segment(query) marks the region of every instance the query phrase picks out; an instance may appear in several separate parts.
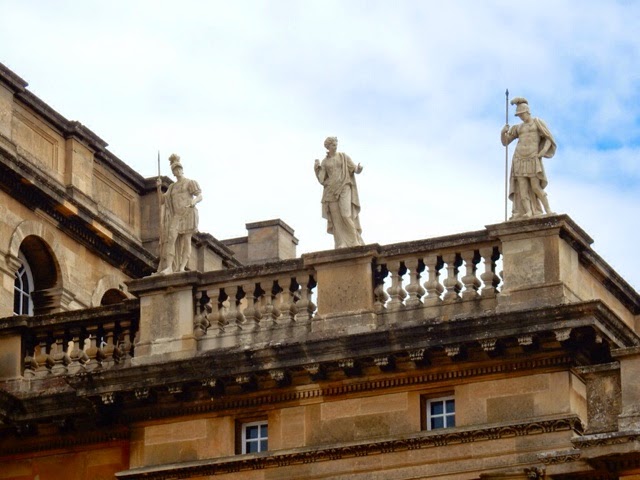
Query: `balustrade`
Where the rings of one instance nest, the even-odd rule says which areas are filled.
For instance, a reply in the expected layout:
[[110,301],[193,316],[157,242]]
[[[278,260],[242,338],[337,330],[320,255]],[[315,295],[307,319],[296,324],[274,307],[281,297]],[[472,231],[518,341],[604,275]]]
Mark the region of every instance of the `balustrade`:
[[24,376],[28,378],[44,378],[50,376],[70,375],[102,369],[108,369],[118,365],[128,365],[134,353],[133,336],[137,332],[139,311],[137,301],[128,308],[119,308],[127,312],[115,315],[109,309],[104,316],[87,314],[84,319],[79,312],[69,312],[47,315],[47,321],[42,323],[42,317],[31,318],[25,336]]
[[499,245],[471,245],[440,251],[419,251],[402,254],[395,252],[393,256],[378,258],[373,280],[375,301],[374,310],[378,312],[437,306],[493,298],[498,294],[501,280],[497,273],[501,259]]
[[[317,314],[316,297],[333,290],[320,287],[317,293],[317,274],[314,267],[305,266],[301,259],[273,265],[264,268],[253,266],[203,274],[194,285],[195,303],[193,334],[196,339],[224,337],[226,343],[201,343],[202,348],[214,348],[218,345],[231,345],[227,339],[237,335],[243,336],[273,330],[285,336],[295,333],[281,329],[312,324]],[[483,241],[462,246],[445,246],[441,248],[430,248],[426,245],[402,244],[381,248],[372,256],[373,276],[371,299],[373,310],[379,313],[461,304],[495,298],[502,284],[497,272],[501,259],[498,242]],[[37,317],[29,321],[25,337],[24,377],[40,378],[92,372],[131,364],[140,316],[138,303],[134,301],[127,306],[80,312],[70,312]],[[326,275],[323,282],[331,281],[331,275]]]
[[246,277],[233,282],[226,281],[216,284],[199,287],[196,296],[196,310],[194,320],[194,333],[197,338],[209,336],[255,331],[296,324],[306,324],[313,319],[316,309],[313,299],[316,282],[312,271],[289,271],[285,272],[276,272],[267,277],[253,277],[247,272]]

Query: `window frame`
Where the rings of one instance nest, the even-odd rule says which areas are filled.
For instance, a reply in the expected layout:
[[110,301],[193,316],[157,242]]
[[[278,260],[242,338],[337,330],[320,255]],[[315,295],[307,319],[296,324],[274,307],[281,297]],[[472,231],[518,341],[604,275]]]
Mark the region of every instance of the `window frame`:
[[[14,306],[13,315],[24,315],[33,316],[34,307],[32,294],[35,286],[34,283],[33,274],[30,265],[21,250],[18,257],[21,264],[14,276]],[[24,307],[25,299],[27,304],[26,313],[24,313]],[[17,303],[20,311],[16,313],[16,303]],[[25,284],[26,279],[26,289],[24,288]]]
[[[423,396],[422,401],[422,426],[423,430],[432,431],[442,430],[454,428],[456,427],[456,416],[455,397],[452,395],[436,396]],[[443,409],[443,413],[434,415],[431,412],[431,405],[437,403],[442,403]],[[432,420],[433,418],[442,419],[443,423],[443,427],[432,427]],[[447,402],[453,401],[453,411],[447,411]],[[451,425],[451,419],[453,424]]]
[[[252,454],[265,452],[269,450],[268,439],[268,419],[264,418],[251,421],[242,421],[238,422],[239,433],[238,437],[240,441],[239,449],[237,449],[239,454]],[[247,439],[247,428],[258,426],[258,437],[254,439]],[[249,443],[255,443],[259,449],[254,452],[248,452],[247,445]],[[266,436],[262,436],[263,431],[263,427],[266,427],[267,432]],[[265,441],[266,445],[264,449],[262,449],[262,442]]]

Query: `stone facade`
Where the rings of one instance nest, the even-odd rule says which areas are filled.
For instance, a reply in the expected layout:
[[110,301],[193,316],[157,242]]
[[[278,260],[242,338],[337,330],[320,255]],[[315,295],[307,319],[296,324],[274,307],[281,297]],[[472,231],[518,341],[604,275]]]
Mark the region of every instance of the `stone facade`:
[[[3,67],[0,77],[0,203],[1,293],[0,354],[0,479],[171,479],[175,478],[280,479],[637,479],[640,475],[640,391],[640,296],[595,253],[590,237],[565,214],[490,225],[479,231],[389,245],[368,245],[296,256],[294,231],[279,219],[248,224],[248,236],[220,242],[206,233],[194,236],[190,271],[162,276],[147,276],[155,268],[157,239],[149,225],[157,213],[152,180],[144,180],[105,150],[105,143],[78,123],[68,122],[27,91],[21,79]],[[44,287],[34,315],[12,315],[13,289],[22,251]],[[265,443],[253,442],[252,431]]]

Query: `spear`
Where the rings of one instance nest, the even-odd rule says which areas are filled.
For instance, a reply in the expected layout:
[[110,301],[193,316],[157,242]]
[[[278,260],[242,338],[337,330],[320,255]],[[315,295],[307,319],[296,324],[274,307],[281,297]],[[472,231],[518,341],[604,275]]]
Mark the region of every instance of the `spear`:
[[[157,179],[157,195],[158,201],[159,223],[159,239],[158,256],[162,257],[163,243],[163,219],[162,198],[161,185],[159,184],[161,180],[160,157],[160,153],[158,150],[157,163],[158,176]],[[159,270],[161,267],[159,265]]]
[[[505,184],[504,191],[505,189],[504,198],[504,218],[507,222],[507,213],[508,191],[508,142],[505,146],[505,173],[504,180]],[[505,103],[505,124],[508,125],[508,112],[509,96],[509,92],[506,88],[505,95],[506,98]]]

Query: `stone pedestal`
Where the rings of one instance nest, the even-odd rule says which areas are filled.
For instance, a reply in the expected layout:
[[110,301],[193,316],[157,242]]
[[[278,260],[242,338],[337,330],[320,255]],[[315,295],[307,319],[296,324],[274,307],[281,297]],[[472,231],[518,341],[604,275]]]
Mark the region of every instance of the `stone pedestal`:
[[17,333],[0,336],[0,380],[12,379],[22,376],[21,366],[22,364],[22,339],[20,333]]
[[617,359],[620,363],[621,403],[621,412],[618,418],[618,428],[621,432],[633,430],[637,431],[640,430],[640,347],[632,347],[630,348],[620,349],[612,352],[612,356]]
[[367,245],[367,246],[325,251],[303,255],[304,266],[315,268],[317,275],[317,303],[318,307],[317,314],[321,316],[327,316],[344,315],[350,312],[373,312],[374,294],[372,268],[373,259],[378,253],[378,245]]
[[575,291],[573,284],[579,276],[579,249],[588,249],[593,240],[566,215],[555,216],[516,221],[486,226],[491,235],[500,239],[502,245],[504,286],[500,297],[498,310],[507,310],[515,308],[543,306],[574,302],[581,300]]
[[197,350],[197,341],[193,334],[194,306],[194,287],[198,278],[198,272],[185,272],[166,275],[158,275],[132,281],[127,283],[130,292],[140,298],[140,317],[139,338],[135,346],[135,356],[132,361],[133,364],[142,364],[163,362],[168,360],[188,358],[194,355]]

